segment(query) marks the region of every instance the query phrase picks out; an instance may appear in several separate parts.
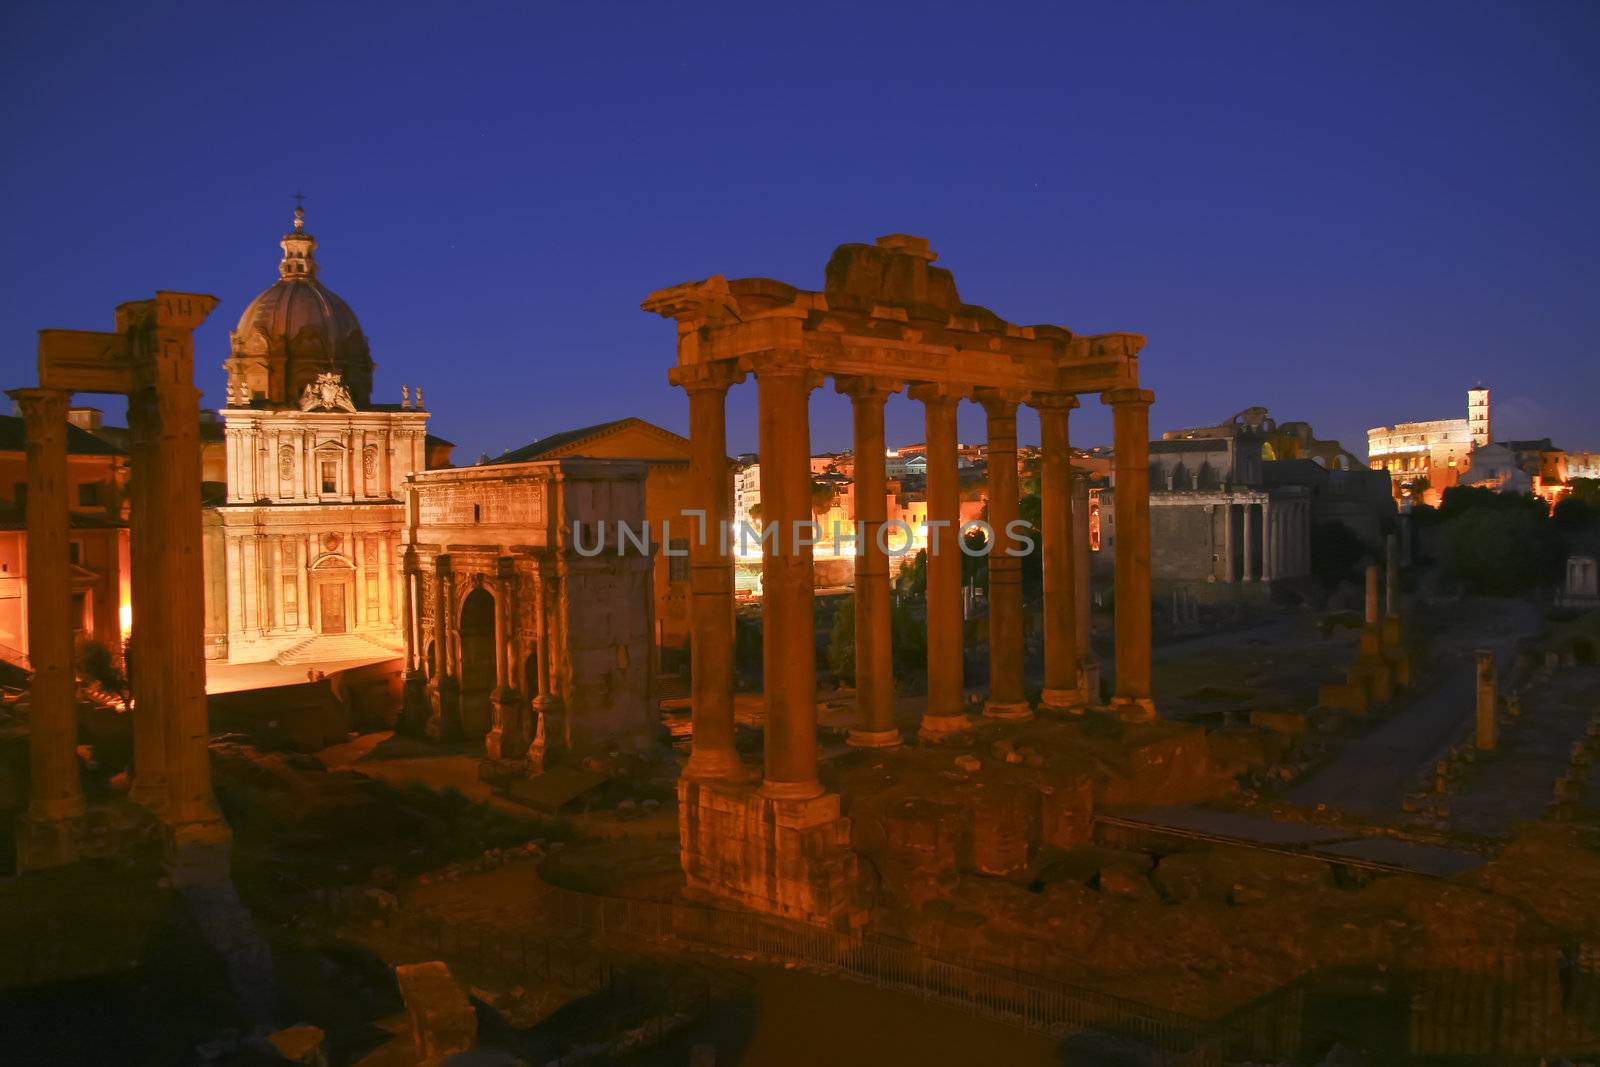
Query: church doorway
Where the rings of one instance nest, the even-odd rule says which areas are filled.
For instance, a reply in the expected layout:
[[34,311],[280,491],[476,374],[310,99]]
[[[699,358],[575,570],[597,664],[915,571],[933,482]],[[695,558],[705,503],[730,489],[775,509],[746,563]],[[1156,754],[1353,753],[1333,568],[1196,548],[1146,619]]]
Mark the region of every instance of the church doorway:
[[460,640],[461,678],[460,711],[463,734],[470,740],[476,740],[486,734],[492,722],[491,696],[496,683],[495,628],[495,603],[493,595],[486,590],[476,589],[469,594],[462,605],[459,629]]
[[321,582],[319,586],[319,600],[320,632],[324,634],[341,634],[347,631],[345,608],[345,588],[343,582]]

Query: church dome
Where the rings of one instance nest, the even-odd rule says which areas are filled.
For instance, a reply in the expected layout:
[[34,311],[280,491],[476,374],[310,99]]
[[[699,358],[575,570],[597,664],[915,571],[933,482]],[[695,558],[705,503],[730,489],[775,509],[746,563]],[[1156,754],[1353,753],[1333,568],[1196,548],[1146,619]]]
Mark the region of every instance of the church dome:
[[248,303],[232,336],[228,363],[230,406],[257,404],[276,406],[297,404],[305,388],[325,373],[337,373],[358,408],[369,403],[374,364],[360,323],[348,304],[318,280],[318,265],[314,256],[317,242],[304,228],[304,210],[296,208],[294,230],[283,237],[279,280]]

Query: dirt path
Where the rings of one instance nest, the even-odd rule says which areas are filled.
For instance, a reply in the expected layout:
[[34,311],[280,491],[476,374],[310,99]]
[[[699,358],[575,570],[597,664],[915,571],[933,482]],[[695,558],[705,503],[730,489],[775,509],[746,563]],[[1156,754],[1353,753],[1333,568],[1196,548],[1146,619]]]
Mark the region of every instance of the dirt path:
[[1516,640],[1538,630],[1540,613],[1532,604],[1510,600],[1476,602],[1434,640],[1440,650],[1433,687],[1391,710],[1386,720],[1368,733],[1352,740],[1327,764],[1288,792],[1287,800],[1307,807],[1321,804],[1356,815],[1381,818],[1396,815],[1414,775],[1436,759],[1475,712],[1474,649],[1493,648],[1502,676],[1508,671]]

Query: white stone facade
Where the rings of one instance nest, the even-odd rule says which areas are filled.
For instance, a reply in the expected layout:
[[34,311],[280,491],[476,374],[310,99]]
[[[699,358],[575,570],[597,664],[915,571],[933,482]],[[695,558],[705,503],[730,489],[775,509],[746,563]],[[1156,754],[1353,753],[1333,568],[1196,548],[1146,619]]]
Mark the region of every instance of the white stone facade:
[[404,521],[401,486],[412,473],[425,468],[426,411],[409,410],[321,411],[238,409],[223,409],[227,462],[227,502],[211,510],[208,548],[222,557],[208,568],[222,573],[212,590],[223,595],[227,612],[208,612],[211,657],[236,663],[269,660],[320,634],[357,634],[387,648],[399,649],[401,637],[398,603],[399,549]]

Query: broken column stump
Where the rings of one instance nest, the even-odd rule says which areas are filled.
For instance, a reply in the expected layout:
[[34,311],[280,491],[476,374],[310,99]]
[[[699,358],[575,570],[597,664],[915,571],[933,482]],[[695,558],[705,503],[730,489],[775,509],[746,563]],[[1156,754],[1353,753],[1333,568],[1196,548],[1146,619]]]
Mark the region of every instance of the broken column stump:
[[396,966],[396,977],[410,1023],[415,1052],[421,1064],[435,1064],[452,1055],[470,1050],[476,1044],[477,1020],[475,1010],[444,962],[431,962]]

